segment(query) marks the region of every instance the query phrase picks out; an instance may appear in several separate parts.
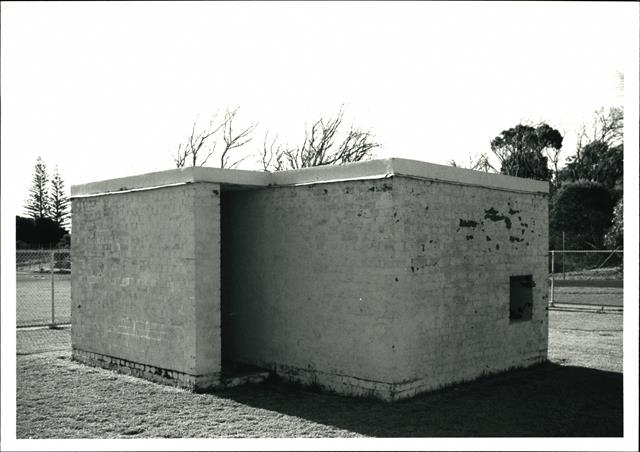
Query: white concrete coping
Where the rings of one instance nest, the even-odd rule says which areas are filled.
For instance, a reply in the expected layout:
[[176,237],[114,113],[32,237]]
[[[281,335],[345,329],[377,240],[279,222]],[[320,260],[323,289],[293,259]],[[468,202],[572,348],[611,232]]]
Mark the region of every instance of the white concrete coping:
[[277,186],[306,185],[351,180],[379,179],[393,176],[393,170],[391,164],[392,159],[379,159],[340,165],[314,167],[294,170],[281,171],[272,173],[272,185]]
[[465,185],[479,186],[510,191],[541,193],[549,193],[549,182],[483,172],[412,160],[392,158],[359,162],[337,166],[326,166],[268,173],[270,172],[225,169],[206,167],[191,167],[144,174],[71,186],[71,197],[74,198],[149,189],[200,182],[209,182],[231,187],[247,187],[290,186],[316,184],[350,180],[378,179],[399,176]]
[[76,185],[71,185],[71,198],[134,191],[201,182],[209,182],[221,184],[248,186],[268,186],[270,182],[270,173],[258,171],[232,170],[208,167],[201,167],[197,166],[143,174]]
[[471,185],[512,191],[542,193],[549,193],[549,182],[530,179],[472,170],[461,168],[405,159],[391,158],[394,176],[404,176],[467,185]]

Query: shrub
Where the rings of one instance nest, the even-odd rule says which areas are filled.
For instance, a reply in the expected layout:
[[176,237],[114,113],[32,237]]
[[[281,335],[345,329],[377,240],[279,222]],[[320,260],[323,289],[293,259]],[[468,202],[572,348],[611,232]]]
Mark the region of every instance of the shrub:
[[604,235],[611,225],[614,203],[611,192],[601,183],[583,180],[564,184],[554,197],[551,204],[549,225],[550,229],[550,248],[555,249],[562,249],[562,232],[565,232],[565,249],[602,249],[604,245]]
[[26,247],[34,249],[41,248],[53,248],[58,244],[67,231],[58,225],[52,220],[48,218],[41,218],[35,219],[16,216],[16,246]]
[[613,213],[613,218],[611,227],[605,235],[604,240],[606,246],[611,249],[623,249],[623,200],[621,197],[615,206]]

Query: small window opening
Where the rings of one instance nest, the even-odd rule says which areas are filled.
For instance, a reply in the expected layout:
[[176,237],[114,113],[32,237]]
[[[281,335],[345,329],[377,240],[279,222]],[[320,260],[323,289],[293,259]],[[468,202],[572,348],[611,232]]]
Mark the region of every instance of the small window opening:
[[510,276],[510,313],[509,317],[511,321],[522,321],[531,320],[532,316],[533,298],[533,288],[535,284],[531,275],[524,275],[520,276]]

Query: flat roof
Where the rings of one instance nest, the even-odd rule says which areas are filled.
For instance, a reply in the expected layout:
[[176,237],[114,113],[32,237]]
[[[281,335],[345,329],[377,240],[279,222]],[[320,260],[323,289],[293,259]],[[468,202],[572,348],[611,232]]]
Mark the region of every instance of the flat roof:
[[343,165],[325,166],[275,172],[254,171],[205,167],[189,167],[149,173],[71,186],[71,198],[83,197],[143,190],[192,183],[207,182],[216,183],[228,189],[241,188],[254,188],[276,186],[292,186],[327,183],[352,180],[362,180],[388,178],[396,176],[414,178],[461,185],[469,185],[511,191],[538,193],[549,193],[549,182],[477,171],[407,159],[389,158],[352,163]]

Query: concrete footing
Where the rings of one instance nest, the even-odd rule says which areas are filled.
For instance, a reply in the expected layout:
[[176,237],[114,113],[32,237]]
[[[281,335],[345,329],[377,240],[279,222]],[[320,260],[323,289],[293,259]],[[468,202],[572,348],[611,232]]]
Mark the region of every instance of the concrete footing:
[[270,372],[260,369],[245,370],[228,375],[224,373],[216,373],[205,375],[191,375],[181,372],[138,363],[110,356],[84,351],[74,347],[72,351],[72,359],[80,363],[115,371],[122,374],[141,378],[165,385],[177,387],[195,392],[218,389],[225,389],[247,384],[258,384],[269,378]]

